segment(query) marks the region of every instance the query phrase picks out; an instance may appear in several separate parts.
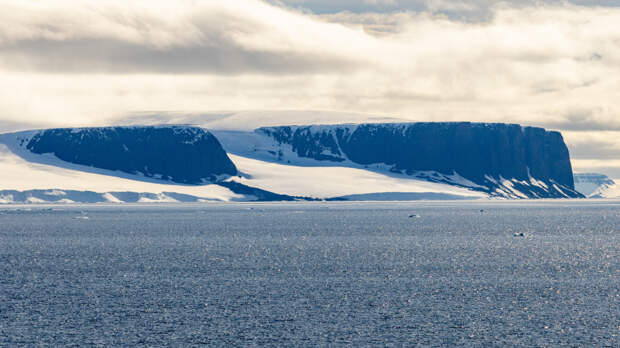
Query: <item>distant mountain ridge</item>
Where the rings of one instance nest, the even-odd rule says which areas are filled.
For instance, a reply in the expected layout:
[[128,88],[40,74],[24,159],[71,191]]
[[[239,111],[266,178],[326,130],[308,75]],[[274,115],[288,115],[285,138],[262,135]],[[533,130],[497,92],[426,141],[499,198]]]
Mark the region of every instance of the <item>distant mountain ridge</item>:
[[608,196],[611,189],[616,188],[616,182],[604,174],[594,173],[578,173],[574,174],[576,190],[583,194],[589,198],[605,198]]
[[4,173],[0,187],[0,203],[193,202],[226,201],[357,200],[451,200],[494,198],[524,199],[529,198],[575,198],[584,196],[575,189],[569,154],[560,133],[511,124],[455,122],[439,123],[404,122],[262,127],[252,130],[205,129],[199,126],[177,125],[95,127],[91,128],[61,128],[0,134],[0,172]]

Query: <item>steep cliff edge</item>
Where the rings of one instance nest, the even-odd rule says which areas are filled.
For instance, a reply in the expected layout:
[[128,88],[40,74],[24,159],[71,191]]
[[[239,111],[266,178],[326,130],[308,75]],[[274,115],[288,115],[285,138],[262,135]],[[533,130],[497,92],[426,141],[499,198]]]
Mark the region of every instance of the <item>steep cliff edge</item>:
[[220,175],[235,175],[237,170],[217,139],[210,133],[202,128],[187,126],[146,126],[142,127],[115,127],[50,129],[37,132],[27,139],[22,139],[22,144],[31,152],[37,154],[51,153],[63,161],[103,169],[119,171],[131,174],[140,174],[148,177],[186,184],[202,184],[216,181]]
[[494,196],[517,198],[542,198],[583,197],[574,188],[574,181],[568,150],[560,133],[539,128],[508,124],[494,124],[461,122],[457,123],[393,123],[350,125],[262,127],[255,132],[270,137],[281,146],[288,146],[300,157],[337,163],[350,162],[363,166],[386,165],[393,172],[424,178],[430,181],[450,183],[486,192]]

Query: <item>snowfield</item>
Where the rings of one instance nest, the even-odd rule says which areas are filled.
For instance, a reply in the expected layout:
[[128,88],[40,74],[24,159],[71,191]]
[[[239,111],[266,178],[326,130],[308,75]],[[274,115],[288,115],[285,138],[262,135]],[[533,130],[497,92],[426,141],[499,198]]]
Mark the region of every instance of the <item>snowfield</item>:
[[234,180],[243,184],[282,194],[320,198],[330,198],[355,195],[363,195],[382,193],[397,193],[394,197],[399,197],[398,193],[416,193],[417,199],[433,199],[441,193],[452,199],[467,198],[474,199],[488,197],[484,194],[455,186],[414,179],[403,175],[391,175],[355,168],[332,166],[303,166],[274,163],[228,154],[242,174],[242,178],[235,178]]

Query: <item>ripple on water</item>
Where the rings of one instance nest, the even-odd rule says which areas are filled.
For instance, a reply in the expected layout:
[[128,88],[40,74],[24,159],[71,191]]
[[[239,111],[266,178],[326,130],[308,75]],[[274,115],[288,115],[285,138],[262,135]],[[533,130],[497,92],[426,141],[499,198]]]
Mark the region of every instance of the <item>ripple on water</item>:
[[256,204],[133,206],[62,206],[52,210],[3,208],[0,221],[0,346],[52,345],[151,346],[231,345],[286,346],[346,345],[359,346],[417,344],[436,346],[506,346],[619,346],[619,248],[620,204],[560,203],[506,203]]

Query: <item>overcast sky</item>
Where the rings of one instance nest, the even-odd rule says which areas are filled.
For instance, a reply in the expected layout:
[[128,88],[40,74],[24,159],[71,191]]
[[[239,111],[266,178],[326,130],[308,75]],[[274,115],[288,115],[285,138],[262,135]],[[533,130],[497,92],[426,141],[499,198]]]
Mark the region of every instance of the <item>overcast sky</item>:
[[217,110],[280,110],[284,109],[350,111],[427,121],[456,121],[513,122],[561,130],[570,146],[574,165],[577,171],[597,171],[620,177],[620,1],[377,0],[233,0],[177,0],[173,1],[131,0],[84,1],[80,0],[0,0],[0,131],[12,128],[101,124],[137,112],[207,112]]

